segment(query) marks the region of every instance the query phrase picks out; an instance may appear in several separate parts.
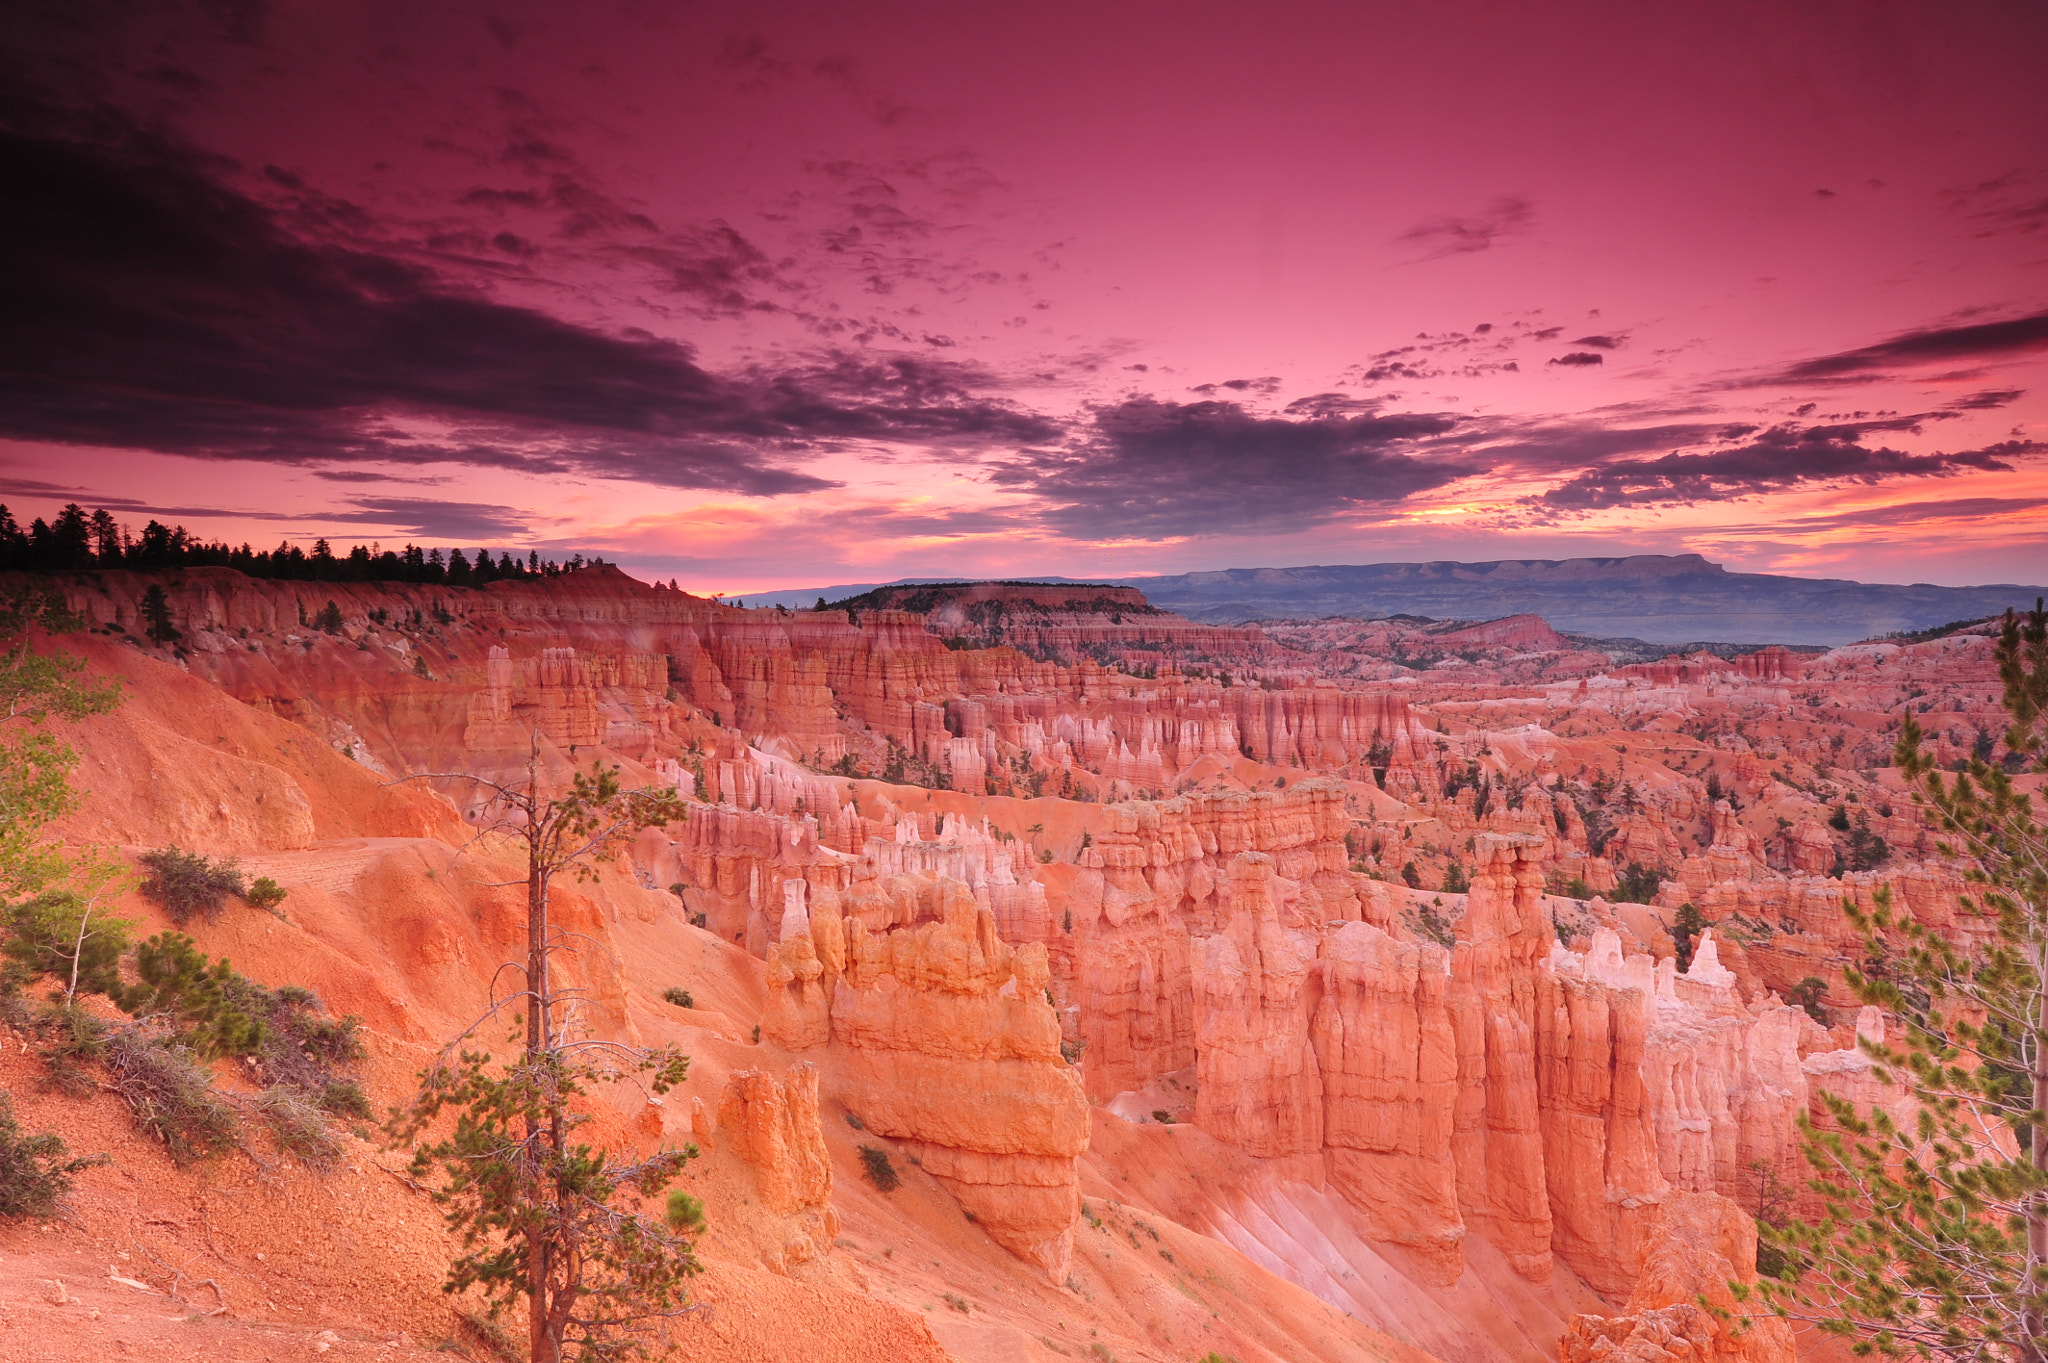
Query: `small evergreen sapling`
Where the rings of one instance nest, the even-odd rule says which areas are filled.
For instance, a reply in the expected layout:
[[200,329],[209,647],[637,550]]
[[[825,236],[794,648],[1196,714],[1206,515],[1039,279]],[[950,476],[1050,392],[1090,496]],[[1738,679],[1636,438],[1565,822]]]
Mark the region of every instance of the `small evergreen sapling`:
[[[683,820],[688,808],[671,786],[629,791],[614,766],[574,772],[566,792],[544,794],[539,735],[535,733],[525,783],[512,785],[466,777],[490,791],[503,816],[492,829],[523,841],[527,864],[528,940],[524,988],[486,1013],[422,1074],[419,1091],[386,1125],[388,1139],[412,1149],[414,1176],[435,1183],[434,1194],[462,1248],[443,1284],[448,1291],[480,1290],[494,1318],[523,1301],[527,1312],[529,1363],[645,1356],[665,1346],[667,1321],[689,1309],[688,1278],[700,1270],[689,1241],[672,1220],[635,1211],[633,1201],[658,1197],[697,1153],[695,1145],[661,1149],[643,1160],[620,1159],[571,1138],[590,1119],[584,1108],[592,1085],[643,1076],[657,1096],[683,1081],[688,1059],[670,1048],[651,1050],[578,1036],[570,1027],[575,994],[552,984],[551,956],[571,943],[549,923],[550,888],[558,874],[595,878],[595,866],[620,854],[637,831]],[[504,1061],[465,1045],[469,1036],[507,1006],[524,1012],[521,1050]]]

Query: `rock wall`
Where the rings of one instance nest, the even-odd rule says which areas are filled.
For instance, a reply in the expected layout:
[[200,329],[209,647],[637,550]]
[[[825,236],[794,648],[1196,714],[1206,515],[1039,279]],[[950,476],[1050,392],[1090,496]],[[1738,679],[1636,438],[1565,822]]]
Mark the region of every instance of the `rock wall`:
[[[1046,995],[1049,978],[1043,946],[1010,947],[997,936],[993,918],[959,882],[941,882],[942,917],[919,927],[874,933],[859,918],[841,920],[817,904],[804,921],[786,920],[770,977],[784,1002],[771,1002],[770,1016],[785,1046],[831,1043],[846,1102],[869,1129],[902,1142],[996,1241],[1057,1279],[1064,1277],[1079,1212],[1077,1158],[1087,1145],[1088,1115],[1078,1076],[1061,1056],[1059,1023]],[[820,1027],[814,999],[830,996],[827,1023]]]
[[1729,1290],[1728,1282],[1755,1283],[1756,1232],[1754,1222],[1736,1204],[1714,1193],[1682,1193],[1665,1200],[1644,1257],[1641,1273],[1621,1316],[1574,1315],[1557,1350],[1560,1363],[1691,1363],[1709,1359],[1735,1363],[1792,1363],[1797,1356],[1790,1324],[1770,1314],[1753,1319],[1724,1319],[1717,1311],[1739,1318],[1743,1311]]

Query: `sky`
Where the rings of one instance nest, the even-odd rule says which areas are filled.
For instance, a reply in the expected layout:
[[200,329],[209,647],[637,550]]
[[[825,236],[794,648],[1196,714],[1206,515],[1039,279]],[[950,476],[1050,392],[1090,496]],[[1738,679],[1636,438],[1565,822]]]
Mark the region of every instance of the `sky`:
[[1122,576],[1250,566],[1696,552],[1736,569],[1893,582],[2048,582],[2048,7],[2014,3],[1797,3],[738,4],[27,0],[0,45],[0,496],[23,522],[72,501],[238,543],[378,542],[585,552],[702,593],[931,576]]

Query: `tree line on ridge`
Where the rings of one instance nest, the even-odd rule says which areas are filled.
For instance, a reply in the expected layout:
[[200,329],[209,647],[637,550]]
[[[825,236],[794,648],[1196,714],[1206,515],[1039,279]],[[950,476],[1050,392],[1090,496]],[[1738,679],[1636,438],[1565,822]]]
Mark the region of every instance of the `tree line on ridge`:
[[50,521],[38,517],[24,530],[8,507],[0,504],[0,570],[51,572],[120,568],[142,570],[189,567],[227,567],[256,578],[342,582],[384,581],[447,586],[482,586],[498,580],[541,580],[604,562],[578,553],[559,563],[530,549],[523,559],[508,551],[425,548],[409,543],[399,550],[360,545],[338,555],[326,539],[318,539],[309,550],[285,541],[272,551],[202,540],[182,526],[168,527],[152,518],[138,537],[103,508],[89,513],[73,502]]

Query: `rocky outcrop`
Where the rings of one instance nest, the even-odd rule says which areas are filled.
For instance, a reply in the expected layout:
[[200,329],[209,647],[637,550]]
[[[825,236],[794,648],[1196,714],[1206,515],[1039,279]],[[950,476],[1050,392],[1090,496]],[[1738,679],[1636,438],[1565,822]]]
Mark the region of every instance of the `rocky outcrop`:
[[719,1104],[719,1131],[731,1150],[752,1169],[761,1199],[768,1210],[786,1218],[782,1246],[767,1253],[768,1266],[781,1272],[829,1252],[840,1229],[840,1218],[831,1204],[832,1170],[819,1122],[819,1076],[815,1066],[797,1061],[781,1079],[759,1068],[735,1071],[729,1077]]
[[1335,927],[1324,937],[1321,964],[1323,992],[1314,1014],[1313,1039],[1322,1084],[1324,1153],[1329,1181],[1365,1218],[1370,1238],[1411,1247],[1440,1283],[1454,1283],[1464,1268],[1464,1227],[1450,1142],[1457,1089],[1456,1039],[1448,1008],[1449,953],[1432,944],[1401,941],[1370,923],[1354,922]]
[[1316,1051],[1310,1036],[1308,983],[1312,959],[1283,928],[1276,903],[1272,857],[1242,852],[1230,863],[1226,916],[1221,931],[1197,941],[1192,970],[1197,1032],[1197,1121],[1206,1131],[1263,1158],[1318,1153],[1323,1143],[1323,1088]]
[[1541,843],[1537,839],[1483,833],[1474,840],[1476,864],[1465,918],[1459,927],[1448,997],[1457,1046],[1458,1084],[1452,1140],[1461,1203],[1468,1223],[1481,1231],[1525,1278],[1545,1282],[1551,1270],[1551,1232],[1537,1070],[1536,973],[1554,937],[1542,900]]
[[1050,978],[1042,945],[1007,946],[997,935],[991,913],[976,906],[964,886],[950,883],[941,922],[876,934],[856,919],[848,926],[845,975],[835,990],[830,1017],[848,1104],[872,1131],[902,1141],[997,1242],[1059,1279],[1064,1275],[1080,1210],[1076,1158],[1087,1146],[1088,1114],[1078,1077],[1061,1057],[1059,1024],[1045,992]]
[[1796,1355],[1790,1324],[1772,1315],[1747,1316],[1727,1284],[1756,1282],[1756,1231],[1754,1221],[1731,1201],[1714,1193],[1681,1193],[1666,1200],[1645,1255],[1640,1276],[1621,1316],[1574,1315],[1557,1349],[1560,1363],[1700,1363],[1793,1363]]
[[809,1209],[830,1209],[832,1173],[819,1122],[819,1075],[815,1066],[802,1061],[792,1064],[784,1078],[759,1069],[736,1070],[729,1077],[719,1103],[718,1128],[728,1147],[753,1168],[762,1198],[772,1210],[785,1213]]
[[1616,986],[1611,976],[1604,978],[1599,958],[1609,950],[1619,965],[1618,940],[1605,931],[1595,940],[1592,969],[1582,972],[1549,968],[1538,975],[1539,1088],[1546,1182],[1553,1223],[1552,1246],[1595,1290],[1617,1297],[1633,1284],[1649,1226],[1668,1187],[1658,1163],[1657,1133],[1645,1083],[1644,1058],[1653,1001],[1648,989]]

